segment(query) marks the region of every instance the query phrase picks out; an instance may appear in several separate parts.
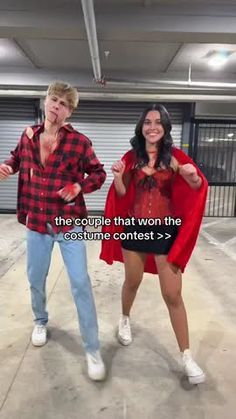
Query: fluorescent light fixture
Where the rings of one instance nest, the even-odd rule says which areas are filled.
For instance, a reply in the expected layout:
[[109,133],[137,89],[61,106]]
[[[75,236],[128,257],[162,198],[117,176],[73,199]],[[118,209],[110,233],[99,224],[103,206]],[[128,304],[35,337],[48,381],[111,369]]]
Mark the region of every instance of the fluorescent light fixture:
[[6,55],[7,49],[3,46],[0,44],[0,58],[4,58]]
[[212,68],[216,70],[221,68],[225,65],[233,51],[225,50],[220,50],[218,51],[214,50],[209,54],[208,55],[208,65],[212,67]]
[[227,134],[228,137],[231,138],[234,136],[234,133],[231,133]]

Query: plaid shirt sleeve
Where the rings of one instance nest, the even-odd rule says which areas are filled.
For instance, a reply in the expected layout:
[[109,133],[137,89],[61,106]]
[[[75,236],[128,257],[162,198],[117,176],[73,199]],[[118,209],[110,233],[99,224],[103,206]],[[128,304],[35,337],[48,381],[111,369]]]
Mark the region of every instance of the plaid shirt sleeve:
[[12,168],[13,172],[13,174],[17,173],[19,171],[21,156],[20,158],[21,152],[21,147],[22,139],[24,135],[24,133],[23,133],[16,147],[12,152],[11,150],[11,157],[3,162],[8,165]]
[[98,189],[100,189],[106,178],[106,173],[103,168],[103,164],[101,164],[94,151],[90,139],[85,144],[84,157],[83,155],[84,163],[84,170],[87,175],[83,180],[79,182],[82,189],[83,194],[92,192]]

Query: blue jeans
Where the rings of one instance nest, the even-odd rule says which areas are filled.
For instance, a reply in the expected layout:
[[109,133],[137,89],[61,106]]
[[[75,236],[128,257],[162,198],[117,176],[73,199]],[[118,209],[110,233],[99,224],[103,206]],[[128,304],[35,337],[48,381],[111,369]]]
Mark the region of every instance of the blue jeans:
[[[31,295],[32,309],[34,313],[36,324],[46,324],[48,321],[48,314],[46,310],[46,280],[50,264],[53,247],[55,242],[59,243],[60,249],[67,272],[70,280],[71,288],[78,314],[80,330],[84,347],[87,352],[93,352],[99,349],[98,328],[96,311],[90,279],[87,270],[87,261],[85,244],[83,240],[65,240],[62,232],[54,235],[43,234],[27,229],[27,272],[30,285]],[[77,227],[72,230],[77,232],[82,231],[82,227]]]

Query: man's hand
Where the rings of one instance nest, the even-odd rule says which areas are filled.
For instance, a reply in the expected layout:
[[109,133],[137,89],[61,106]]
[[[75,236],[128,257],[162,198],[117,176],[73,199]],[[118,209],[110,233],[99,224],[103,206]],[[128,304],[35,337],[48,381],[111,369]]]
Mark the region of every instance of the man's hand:
[[76,198],[76,197],[81,191],[81,186],[77,183],[73,183],[75,184],[69,184],[64,187],[57,192],[61,198],[65,200],[67,202],[69,202]]
[[10,174],[13,174],[13,168],[12,170],[11,166],[7,165],[3,163],[3,164],[0,165],[0,180],[4,180],[8,178]]

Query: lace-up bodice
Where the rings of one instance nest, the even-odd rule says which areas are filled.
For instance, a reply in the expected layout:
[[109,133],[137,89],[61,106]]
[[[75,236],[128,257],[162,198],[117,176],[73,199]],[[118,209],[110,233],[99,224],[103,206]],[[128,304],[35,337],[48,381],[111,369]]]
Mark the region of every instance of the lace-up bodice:
[[158,218],[163,219],[165,216],[172,215],[171,206],[171,191],[174,174],[172,169],[160,169],[155,171],[152,175],[148,175],[141,169],[134,169],[132,174],[135,185],[135,197],[133,205],[130,211],[130,215],[136,218]]

